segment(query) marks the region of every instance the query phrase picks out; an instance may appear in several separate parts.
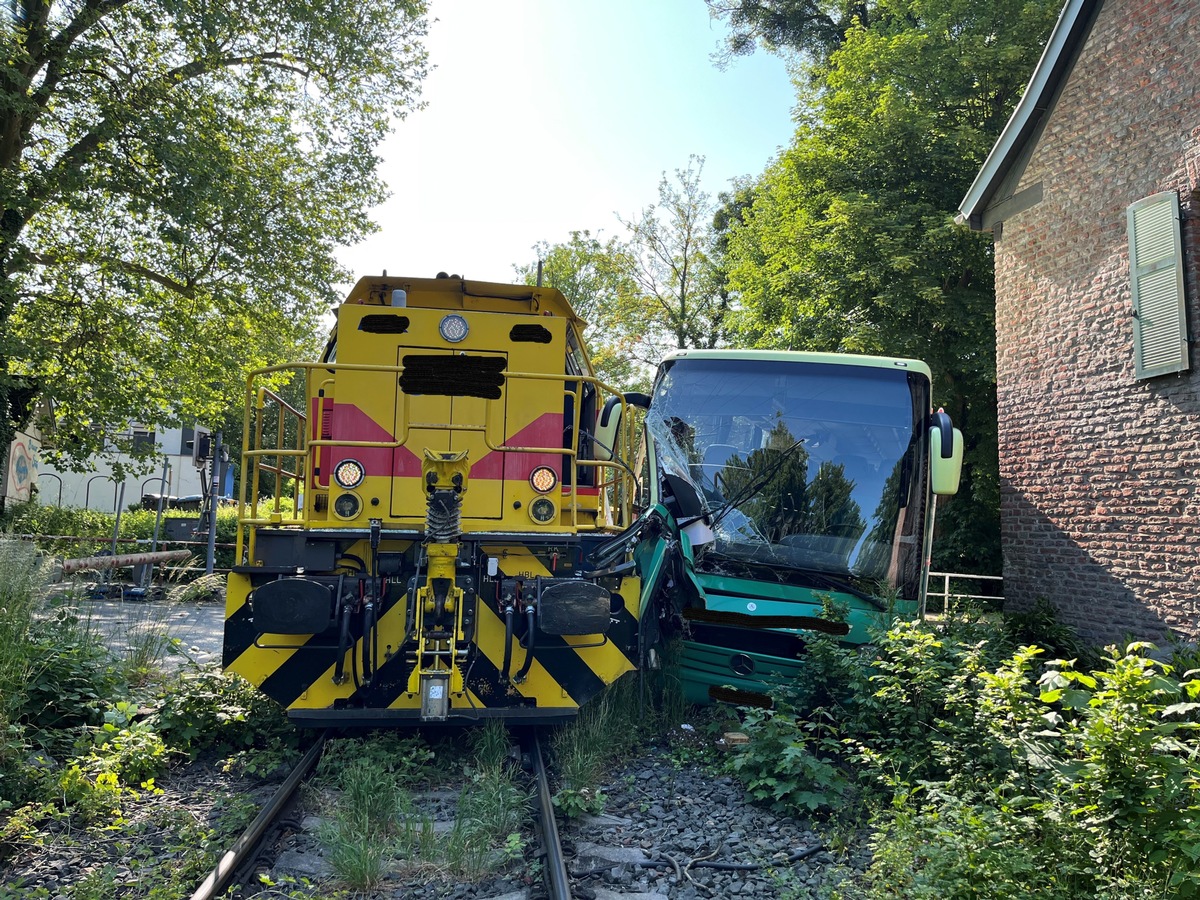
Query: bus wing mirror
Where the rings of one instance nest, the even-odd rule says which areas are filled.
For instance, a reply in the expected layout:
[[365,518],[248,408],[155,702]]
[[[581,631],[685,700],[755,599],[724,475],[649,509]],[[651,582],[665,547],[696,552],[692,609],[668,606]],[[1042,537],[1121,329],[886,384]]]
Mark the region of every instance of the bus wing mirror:
[[611,461],[619,438],[623,409],[623,403],[645,409],[649,407],[649,397],[641,393],[630,392],[620,396],[612,396],[605,403],[597,417],[593,454],[595,459],[602,461]]
[[949,416],[940,411],[931,415],[931,423],[929,431],[930,441],[930,468],[932,492],[936,495],[952,495],[957,493],[960,484],[963,454],[963,437],[961,431],[953,427]]

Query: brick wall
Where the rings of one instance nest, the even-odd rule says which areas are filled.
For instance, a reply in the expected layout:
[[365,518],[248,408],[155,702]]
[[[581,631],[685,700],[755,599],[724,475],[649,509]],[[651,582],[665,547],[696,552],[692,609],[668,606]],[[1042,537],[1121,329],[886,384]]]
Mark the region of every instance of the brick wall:
[[1117,642],[1130,635],[1161,642],[1169,631],[1195,641],[1200,635],[1200,347],[1192,347],[1192,372],[1140,381],[1135,380],[1125,209],[1136,200],[1161,190],[1179,190],[1185,211],[1184,246],[1190,333],[1200,335],[1200,18],[1200,5],[1193,0],[1106,0],[1018,187],[1043,183],[1043,202],[1005,222],[996,248],[997,334],[1005,594],[1016,608],[1048,596],[1060,609],[1063,619],[1097,642]]

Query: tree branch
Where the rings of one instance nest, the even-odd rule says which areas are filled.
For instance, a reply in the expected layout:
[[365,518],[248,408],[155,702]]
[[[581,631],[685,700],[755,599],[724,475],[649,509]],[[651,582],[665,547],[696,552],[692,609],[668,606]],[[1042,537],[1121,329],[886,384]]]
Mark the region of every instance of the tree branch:
[[[109,256],[101,256],[99,261],[120,269],[130,274],[142,276],[148,280],[189,299],[194,299],[196,295],[194,283],[183,283],[136,263]],[[43,254],[31,252],[28,256],[29,261],[44,266],[71,261],[70,258],[54,254]]]
[[218,71],[258,63],[262,63],[307,77],[311,71],[286,63],[290,56],[275,50],[259,54],[196,60],[163,73],[137,89],[125,104],[122,114],[107,116],[63,153],[49,171],[34,184],[26,194],[28,202],[24,217],[26,222],[40,209],[66,179],[80,172],[86,163],[104,143],[116,135],[136,117],[132,111],[148,103],[156,91],[165,88],[172,88],[198,77]]

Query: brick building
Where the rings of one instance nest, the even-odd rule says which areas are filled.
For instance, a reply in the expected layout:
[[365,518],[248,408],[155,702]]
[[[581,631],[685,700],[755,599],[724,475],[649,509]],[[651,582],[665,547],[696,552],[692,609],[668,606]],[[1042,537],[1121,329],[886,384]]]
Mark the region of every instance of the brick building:
[[1044,595],[1056,604],[1064,620],[1097,642],[1118,642],[1129,635],[1162,643],[1170,634],[1193,641],[1200,637],[1200,374],[1194,338],[1200,319],[1200,4],[1194,0],[1068,0],[1024,97],[960,207],[960,220],[995,234],[997,352],[1005,594],[1018,609]]

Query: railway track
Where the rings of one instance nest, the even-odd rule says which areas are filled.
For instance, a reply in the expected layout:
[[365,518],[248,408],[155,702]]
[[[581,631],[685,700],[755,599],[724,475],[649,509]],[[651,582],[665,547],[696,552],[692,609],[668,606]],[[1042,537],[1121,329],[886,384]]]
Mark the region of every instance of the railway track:
[[[216,866],[192,895],[190,900],[214,900],[231,884],[253,884],[262,850],[287,819],[287,812],[293,808],[298,789],[320,760],[328,734],[322,731],[297,765],[243,833],[221,857]],[[520,742],[523,755],[529,762],[535,781],[534,804],[537,816],[536,829],[540,844],[539,854],[543,859],[544,891],[549,900],[571,900],[571,888],[553,806],[548,774],[541,748],[539,731],[532,730],[522,735]]]
[[571,900],[570,883],[555,816],[548,776],[541,750],[539,736],[536,730],[529,740],[531,757],[537,785],[537,795],[536,800],[543,851],[545,855],[545,887],[550,900]]
[[328,735],[328,731],[322,731],[292,772],[244,832],[222,856],[212,871],[192,895],[191,900],[213,900],[232,882],[245,883],[248,868],[254,864],[266,836],[270,833],[272,826],[280,820],[283,812],[289,808],[296,795],[296,791],[319,761]]

